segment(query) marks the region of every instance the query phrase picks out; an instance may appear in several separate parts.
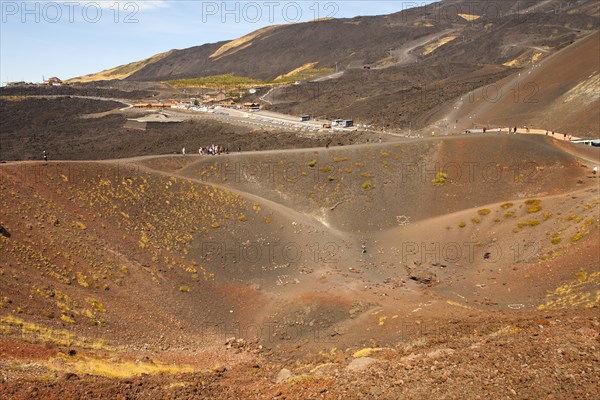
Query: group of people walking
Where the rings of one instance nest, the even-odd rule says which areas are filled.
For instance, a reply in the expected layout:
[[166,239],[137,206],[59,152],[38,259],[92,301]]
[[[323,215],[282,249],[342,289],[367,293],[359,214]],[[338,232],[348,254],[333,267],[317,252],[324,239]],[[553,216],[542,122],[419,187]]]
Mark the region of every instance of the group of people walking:
[[[572,139],[572,135],[570,134],[563,133],[563,140],[567,141],[571,141]],[[551,133],[549,133],[549,129],[548,131],[547,129],[545,135],[547,136],[551,134],[554,138],[555,134],[555,131],[551,131]]]
[[199,148],[198,153],[200,155],[219,155],[223,153],[228,154],[229,154],[229,148],[223,147],[225,146],[211,144],[211,145],[207,147],[203,147]]
[[[225,153],[225,154],[229,154],[229,148],[224,146],[211,144],[210,146],[206,147],[200,147],[198,150],[198,154],[201,155],[219,155]],[[181,153],[181,154],[185,156],[186,155],[186,151],[185,147],[183,147]],[[241,151],[241,148],[239,148],[238,151]]]
[[[206,147],[200,147],[198,150],[198,154],[201,155],[212,155],[229,154],[230,150],[229,151],[229,147],[223,147],[225,146],[211,144],[210,146]],[[186,151],[185,147],[183,147],[181,153],[181,154],[185,156],[186,155]],[[237,152],[241,152],[241,146],[238,146]]]

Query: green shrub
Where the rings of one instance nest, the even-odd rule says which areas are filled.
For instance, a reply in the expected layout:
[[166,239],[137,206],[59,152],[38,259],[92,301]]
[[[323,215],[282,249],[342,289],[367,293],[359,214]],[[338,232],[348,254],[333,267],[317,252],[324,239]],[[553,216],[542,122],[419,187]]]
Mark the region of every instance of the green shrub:
[[586,231],[580,231],[573,235],[570,240],[574,243],[578,241],[584,237],[585,237],[588,232]]
[[524,201],[527,206],[527,212],[530,213],[536,213],[540,211],[541,211],[542,207],[541,206],[541,200],[535,199],[531,199]]
[[541,223],[537,220],[527,220],[529,221],[520,222],[517,224],[519,228],[522,228],[528,226],[533,227],[538,225]]
[[445,172],[441,171],[437,173],[436,178],[432,180],[432,184],[436,186],[440,186],[444,185],[447,179],[447,175]]

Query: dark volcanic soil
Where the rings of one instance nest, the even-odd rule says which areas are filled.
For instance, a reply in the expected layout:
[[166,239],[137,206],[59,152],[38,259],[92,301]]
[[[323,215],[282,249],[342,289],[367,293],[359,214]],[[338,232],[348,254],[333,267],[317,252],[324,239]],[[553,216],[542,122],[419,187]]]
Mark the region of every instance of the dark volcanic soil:
[[[438,57],[443,62],[458,62],[467,59],[474,64],[503,63],[528,51],[527,46],[542,45],[557,48],[564,47],[583,30],[594,28],[599,23],[591,0],[574,2],[547,1],[541,2],[505,0],[495,1],[491,4],[485,1],[449,0],[417,8],[420,2],[398,3],[398,10],[405,10],[390,15],[359,17],[349,19],[325,18],[317,21],[279,25],[275,28],[255,32],[244,41],[212,43],[174,51],[166,57],[141,69],[127,79],[133,81],[149,81],[190,78],[228,73],[262,79],[272,79],[309,63],[317,63],[317,67],[339,68],[345,70],[383,61],[389,55],[390,49],[401,51],[405,45],[416,39],[452,29],[462,36],[461,44],[450,45],[447,50],[419,57]],[[469,22],[459,14],[474,14],[481,18]],[[507,46],[513,43],[519,43],[514,47]],[[229,43],[229,48],[220,48]]]
[[126,91],[113,88],[106,87],[112,83],[103,83],[104,87],[97,87],[91,84],[74,86],[60,86],[56,87],[36,85],[7,87],[0,88],[0,96],[82,96],[121,99],[139,99],[151,96],[154,92],[147,90],[139,90],[135,89]]
[[[184,123],[150,123],[143,131],[127,120],[144,114],[110,99],[135,99],[150,92],[123,93],[109,82],[109,90],[94,86],[49,88],[1,89],[0,96],[0,399],[369,399],[600,399],[600,204],[598,175],[591,173],[600,156],[598,149],[540,135],[475,134],[348,146],[379,137],[379,133],[314,133],[257,129],[223,123],[205,115]],[[533,1],[496,1],[506,19],[483,17],[472,22],[455,15],[463,37],[429,54],[422,47],[405,56],[423,60],[384,69],[362,69],[362,64],[379,62],[391,46],[436,29],[458,28],[436,20],[436,2],[424,9],[427,15],[406,20],[405,15],[292,24],[263,35],[253,45],[228,51],[213,64],[239,74],[257,71],[267,77],[312,61],[326,67],[339,60],[345,76],[319,85],[296,85],[301,92],[273,92],[273,108],[299,114],[338,116],[385,127],[426,126],[433,121],[471,117],[450,102],[476,87],[502,81],[511,70],[503,62],[562,47],[597,20],[597,2],[585,0],[564,6],[557,1],[540,1],[538,13],[523,12]],[[539,107],[572,128],[580,119],[567,111],[593,94],[598,70],[591,62],[580,84],[581,64],[573,61],[563,75],[545,58],[539,72],[549,100],[568,105],[562,108]],[[220,44],[181,51],[139,72],[134,79],[167,75],[174,65],[190,76],[223,72],[203,67],[197,58]],[[192,155],[199,146],[228,145],[235,153],[216,157]],[[578,102],[563,103],[550,84],[567,81]],[[311,28],[323,39],[313,55],[301,49],[313,46]],[[363,51],[349,53],[358,37],[364,39]],[[164,89],[164,85],[145,82],[136,88]],[[445,0],[448,8],[466,4],[466,0]],[[598,55],[591,44],[577,53]],[[40,161],[43,149],[49,152],[50,162]],[[479,109],[497,112],[501,103]],[[67,96],[105,97],[107,101]],[[174,155],[185,146],[189,156]]]
[[214,144],[227,146],[233,151],[241,147],[242,151],[295,148],[321,147],[330,141],[333,146],[366,142],[366,134],[353,132],[314,136],[303,136],[292,132],[255,130],[208,120],[197,120],[174,124],[150,123],[146,131],[125,128],[126,121],[134,115],[116,112],[98,115],[88,118],[81,118],[88,114],[104,113],[124,106],[116,102],[64,97],[51,99],[41,98],[31,98],[15,101],[0,98],[0,160],[40,160],[45,149],[51,159],[74,160],[93,160],[122,158],[155,154],[170,154],[180,152],[184,146],[188,153],[195,153],[199,147]]
[[[218,157],[176,156],[95,162],[10,162],[0,165],[0,225],[11,235],[0,238],[0,399],[96,398],[165,399],[263,398],[314,399],[482,398],[598,398],[598,353],[600,325],[598,318],[598,187],[589,165],[563,152],[547,137],[493,134],[336,148],[234,154]],[[460,178],[453,172],[437,186],[431,176],[401,175],[404,163],[420,163],[430,172],[430,162],[453,165],[491,163],[509,174],[509,179]],[[526,171],[510,168],[526,160],[535,161],[535,180]],[[475,251],[456,256],[437,249],[467,245]],[[269,179],[245,166],[273,165]],[[291,173],[297,165],[297,179],[288,181],[276,165]],[[209,186],[202,183],[222,171],[228,175]],[[360,238],[368,238],[368,253],[360,255]],[[322,179],[308,174],[312,158]],[[405,243],[426,246],[404,251]],[[406,204],[406,209],[391,207],[394,202]],[[296,253],[281,252],[287,243]],[[380,214],[372,225],[372,210]],[[490,250],[493,260],[480,253]],[[369,178],[374,186],[361,186]]]
[[323,118],[353,119],[357,123],[368,123],[377,128],[394,129],[422,128],[428,123],[429,116],[442,105],[476,88],[488,85],[511,74],[514,70],[491,66],[479,67],[475,65],[457,64],[430,65],[426,67],[420,64],[401,67],[394,67],[383,70],[349,70],[340,78],[335,80],[309,83],[274,90],[266,99],[272,102],[265,108],[288,114],[297,115],[308,114]]

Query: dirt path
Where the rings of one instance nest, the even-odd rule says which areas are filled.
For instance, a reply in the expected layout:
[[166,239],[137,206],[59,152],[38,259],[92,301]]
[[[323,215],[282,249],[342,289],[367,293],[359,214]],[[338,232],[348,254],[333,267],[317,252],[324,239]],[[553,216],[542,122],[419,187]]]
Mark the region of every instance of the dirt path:
[[[324,224],[316,219],[312,218],[305,214],[263,197],[244,191],[236,189],[230,186],[213,183],[209,183],[199,179],[191,177],[185,174],[185,170],[197,164],[204,160],[201,159],[185,167],[179,172],[172,173],[155,169],[140,163],[140,158],[132,162],[143,171],[154,173],[169,177],[176,177],[190,181],[198,184],[211,186],[222,190],[237,194],[252,202],[259,202],[270,208],[274,211],[296,222],[308,225],[316,229],[325,230],[329,233],[335,235],[337,239],[344,240],[348,239],[346,234],[338,230]],[[146,157],[143,159],[149,159],[153,157]],[[114,163],[114,161],[108,163]]]
[[[527,131],[522,128],[520,133],[517,129],[518,135],[542,135],[547,136],[553,139],[553,143],[562,151],[580,159],[590,162],[597,166],[600,164],[600,160],[597,155],[600,155],[600,149],[594,159],[593,154],[586,154],[586,151],[578,151],[583,149],[588,150],[589,146],[579,143],[573,143],[573,140],[585,140],[583,139],[572,135],[571,140],[565,139],[565,133],[554,132],[553,136],[551,131],[546,135],[546,129],[537,129],[529,128]],[[505,128],[500,128],[503,133],[507,133],[511,128],[503,127]],[[491,129],[487,132],[492,133],[497,132],[497,129]],[[593,153],[594,146],[589,153]]]
[[[392,65],[396,66],[403,65],[411,63],[415,63],[418,59],[418,58],[410,53],[415,49],[421,47],[437,40],[444,36],[457,31],[457,29],[449,29],[439,33],[415,40],[407,43],[402,46],[402,48],[397,50],[393,52],[396,59],[396,63]],[[382,69],[383,67],[376,69]]]
[[272,105],[272,103],[271,101],[267,99],[276,88],[274,87],[273,87],[265,94],[259,97],[259,100],[262,101],[263,101],[271,105]]
[[528,7],[521,10],[518,9],[520,5],[516,4],[515,6],[517,8],[516,13],[517,14],[527,14],[548,4],[553,2],[553,0],[544,0],[542,1],[537,3],[533,5],[528,6]]

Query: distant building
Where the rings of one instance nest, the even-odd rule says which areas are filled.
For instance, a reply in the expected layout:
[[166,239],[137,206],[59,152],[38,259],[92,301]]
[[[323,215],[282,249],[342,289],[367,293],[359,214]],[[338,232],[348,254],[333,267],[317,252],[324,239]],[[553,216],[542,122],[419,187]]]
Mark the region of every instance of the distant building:
[[244,109],[251,112],[259,111],[260,109],[260,105],[257,103],[250,102],[248,103],[244,103]]
[[337,119],[339,120],[334,120],[333,123],[334,126],[339,126],[345,128],[352,127],[353,125],[353,121],[351,120],[343,120]]
[[311,117],[310,115],[303,115],[299,117],[299,120],[302,122],[308,121],[312,118]]
[[203,98],[204,102],[220,102],[226,100],[228,97],[226,93],[223,91],[220,90],[216,91],[211,91],[204,94]]
[[222,107],[231,108],[236,107],[237,105],[237,103],[233,100],[230,98],[228,98],[224,100],[219,102],[217,105]]
[[57,77],[52,77],[45,81],[44,82],[44,83],[50,86],[61,86],[63,83],[63,81]]

